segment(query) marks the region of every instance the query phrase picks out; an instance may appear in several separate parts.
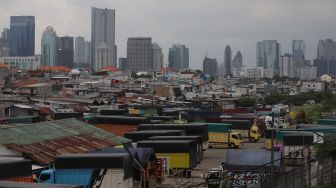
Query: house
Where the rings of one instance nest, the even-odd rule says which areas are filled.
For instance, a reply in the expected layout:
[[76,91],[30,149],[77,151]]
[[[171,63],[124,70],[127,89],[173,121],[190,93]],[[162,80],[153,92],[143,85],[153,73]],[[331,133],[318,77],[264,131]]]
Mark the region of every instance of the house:
[[311,91],[325,91],[326,84],[324,83],[326,82],[318,81],[302,81],[302,84],[300,88],[300,91],[304,92]]
[[35,107],[29,105],[21,104],[14,104],[5,108],[5,116],[11,117],[22,116],[38,116],[39,114],[39,109]]
[[130,141],[122,137],[116,136],[103,130],[73,118],[69,119],[65,119],[17,126],[8,126],[4,128],[0,128],[0,156],[13,157],[19,157],[26,156],[39,165],[47,165],[53,163],[56,156],[63,154],[80,154],[108,147],[113,147]]
[[335,82],[335,76],[326,74],[322,74],[324,75],[320,76],[320,81],[330,83],[331,82]]

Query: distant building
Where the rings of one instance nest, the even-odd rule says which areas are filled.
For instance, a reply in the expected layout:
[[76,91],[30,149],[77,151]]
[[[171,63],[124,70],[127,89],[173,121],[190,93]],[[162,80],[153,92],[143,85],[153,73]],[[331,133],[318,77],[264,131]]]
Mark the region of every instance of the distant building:
[[302,81],[302,85],[300,90],[303,91],[307,92],[308,91],[324,91],[325,89],[325,82],[319,81]]
[[163,69],[164,57],[162,51],[162,49],[158,44],[154,43],[152,45],[153,64],[153,71],[157,71],[155,72],[161,71],[162,67]]
[[304,66],[305,58],[305,44],[303,40],[293,40],[292,43],[292,50],[293,60],[294,64],[293,69],[295,75],[292,77],[300,77],[300,71],[303,66]]
[[149,37],[137,37],[133,38],[128,38],[127,45],[127,60],[129,68],[132,71],[146,71],[153,70],[153,65],[152,44],[152,39]]
[[232,54],[231,49],[229,45],[227,45],[225,49],[224,56],[224,76],[226,77],[232,75]]
[[74,41],[73,37],[65,36],[63,37],[58,37],[57,39],[58,44],[57,55],[57,66],[65,66],[69,68],[73,68],[74,66],[74,44],[73,46]]
[[4,28],[2,32],[1,31],[0,42],[0,57],[5,56],[9,56],[10,54],[10,47],[9,43],[10,37],[10,30],[8,28]]
[[169,52],[168,59],[169,65],[167,65],[171,68],[174,68],[180,70],[189,68],[189,47],[188,49],[185,45],[181,44],[177,43],[179,44],[174,44],[170,49],[169,47]]
[[301,74],[300,79],[305,80],[312,80],[317,78],[317,67],[312,65],[303,65],[305,66],[301,67]]
[[317,51],[317,56],[315,60],[314,61],[314,65],[317,66],[317,76],[320,76],[324,74],[328,74],[335,75],[336,73],[336,42],[335,42],[331,39],[326,39],[324,40],[325,41],[321,40],[318,42]]
[[280,44],[276,41],[278,40],[264,40],[260,42],[257,42],[257,57],[256,61],[257,63],[257,67],[263,67],[264,69],[273,70],[274,74],[279,74],[279,69],[280,49]]
[[0,57],[0,62],[2,62],[5,64],[10,65],[8,66],[12,69],[23,70],[37,70],[41,65],[41,57],[40,55],[37,55],[33,56],[24,56],[26,57],[16,56]]
[[95,57],[96,57],[94,70],[99,71],[104,68],[108,66],[114,66],[111,63],[111,48],[108,44],[104,43],[101,43],[96,49],[96,53]]
[[208,74],[212,76],[217,76],[218,74],[217,75],[218,64],[216,59],[213,59],[205,57],[203,61],[203,72],[204,74]]
[[31,56],[35,55],[35,17],[33,16],[11,16],[10,19],[10,55],[13,56]]
[[75,38],[75,45],[74,62],[77,64],[84,63],[85,61],[85,38],[80,36],[79,36]]
[[274,74],[273,75],[274,71],[273,69],[265,69],[262,67],[258,67],[254,68],[243,68],[241,72],[241,75],[246,77],[249,78],[254,79],[269,78],[273,78]]
[[224,78],[224,63],[220,63],[222,64],[219,64],[218,69],[218,77],[220,78]]
[[293,56],[287,53],[286,54],[280,57],[280,64],[279,69],[280,67],[280,76],[283,77],[287,77],[292,78],[296,77],[296,72],[294,70],[294,60]]
[[102,43],[106,43],[102,45],[107,45],[111,48],[110,53],[111,60],[110,65],[114,66],[115,68],[117,65],[117,47],[115,44],[115,10],[113,9],[101,9],[93,7],[92,6],[91,15],[91,54],[92,68],[100,67],[95,65],[97,60],[96,55],[97,49]]
[[91,42],[89,41],[85,41],[85,58],[84,62],[86,63],[90,63],[91,65]]
[[119,58],[119,64],[118,68],[122,71],[126,71],[128,68],[127,58]]
[[232,75],[235,77],[240,77],[242,72],[243,72],[242,68],[243,66],[243,62],[242,55],[240,51],[239,50],[233,59],[232,62]]
[[58,49],[57,44],[57,37],[56,33],[52,27],[50,26],[48,26],[44,32],[43,31],[41,42],[42,63],[45,66],[54,66],[56,65],[57,57],[57,53]]

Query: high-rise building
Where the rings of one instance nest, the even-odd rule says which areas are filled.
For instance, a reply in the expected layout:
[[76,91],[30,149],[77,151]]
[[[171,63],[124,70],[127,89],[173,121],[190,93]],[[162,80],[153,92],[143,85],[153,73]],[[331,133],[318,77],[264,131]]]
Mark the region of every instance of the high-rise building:
[[296,72],[294,70],[294,60],[293,56],[287,53],[280,57],[280,67],[279,65],[280,71],[280,76],[283,77],[287,77],[292,78],[296,77]]
[[232,54],[231,49],[229,45],[227,45],[225,49],[224,56],[224,77],[226,77],[232,75],[232,66],[231,68],[232,62]]
[[101,9],[93,7],[92,6],[91,19],[91,52],[92,68],[98,67],[100,66],[95,66],[97,58],[96,57],[97,47],[101,45],[101,43],[105,43],[102,45],[107,45],[111,48],[110,53],[110,60],[109,65],[117,66],[117,48],[115,44],[115,10],[113,9]]
[[293,70],[295,75],[293,76],[299,78],[301,74],[301,69],[304,65],[305,59],[305,44],[303,40],[293,40],[292,43],[292,50],[294,65]]
[[203,61],[203,72],[204,74],[208,74],[212,76],[217,76],[217,74],[218,64],[216,59],[212,59],[207,57],[205,57]]
[[75,51],[74,56],[74,62],[77,64],[85,63],[85,38],[80,36],[79,36],[75,38],[75,48],[74,53]]
[[91,64],[91,42],[89,41],[85,41],[85,58],[84,62],[88,64]]
[[152,44],[152,39],[149,37],[138,37],[134,38],[128,38],[127,45],[127,58],[129,69],[132,71],[146,71],[153,70],[153,65]]
[[169,67],[174,68],[180,70],[189,68],[189,48],[188,48],[183,44],[181,44],[177,43],[179,44],[175,44],[170,48],[169,49],[169,53],[168,57]]
[[7,56],[11,55],[10,54],[9,38],[10,34],[10,30],[8,28],[4,28],[2,32],[1,31],[0,44],[0,57]]
[[119,64],[118,68],[122,71],[124,71],[128,70],[127,58],[125,58],[121,57],[120,59],[119,57]]
[[108,44],[104,43],[100,43],[100,44],[96,49],[96,54],[95,58],[96,58],[94,70],[98,71],[106,67],[111,65],[111,59],[112,57],[111,48]]
[[257,42],[257,48],[256,52],[257,52],[256,56],[257,58],[256,59],[257,67],[262,67],[269,70],[270,69],[274,71],[274,75],[278,75],[279,73],[279,68],[280,48],[280,44],[276,41],[278,40],[264,40],[260,42]]
[[57,57],[57,53],[58,49],[57,44],[57,37],[56,33],[52,27],[50,26],[48,26],[44,31],[42,35],[41,44],[42,62],[43,65],[48,66],[54,66],[56,65]]
[[35,17],[33,16],[11,16],[10,19],[10,55],[13,56],[34,56],[35,54]]
[[314,61],[314,65],[317,66],[317,76],[322,76],[320,75],[326,74],[335,75],[336,73],[336,42],[331,39],[326,39],[324,40],[325,41],[321,40],[318,42],[317,51],[317,57]]
[[243,62],[242,55],[240,51],[239,50],[233,59],[232,62],[232,68],[239,69],[243,66]]
[[152,43],[152,47],[153,63],[153,71],[157,71],[155,72],[161,71],[161,70],[163,67],[164,55],[163,57],[162,49],[158,44],[154,43]]
[[73,37],[65,36],[63,37],[57,37],[58,48],[57,51],[57,66],[65,66],[69,68],[73,68],[74,66],[74,44],[73,46],[74,41]]

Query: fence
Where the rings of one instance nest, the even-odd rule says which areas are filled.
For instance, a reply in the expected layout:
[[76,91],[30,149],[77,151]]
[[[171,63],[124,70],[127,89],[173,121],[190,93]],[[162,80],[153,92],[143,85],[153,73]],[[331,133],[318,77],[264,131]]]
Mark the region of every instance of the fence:
[[[288,169],[284,172],[275,175],[273,188],[317,188],[332,187],[336,187],[336,158],[328,158],[324,159],[310,163],[308,163],[298,166],[292,166],[292,169]],[[271,176],[267,176],[260,181],[260,188],[271,188]]]

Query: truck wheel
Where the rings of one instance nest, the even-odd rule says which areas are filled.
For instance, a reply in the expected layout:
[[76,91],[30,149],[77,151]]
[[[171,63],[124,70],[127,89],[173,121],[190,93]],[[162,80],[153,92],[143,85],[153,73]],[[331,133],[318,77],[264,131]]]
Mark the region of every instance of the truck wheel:
[[233,143],[229,143],[229,148],[231,149],[235,148],[235,144]]

